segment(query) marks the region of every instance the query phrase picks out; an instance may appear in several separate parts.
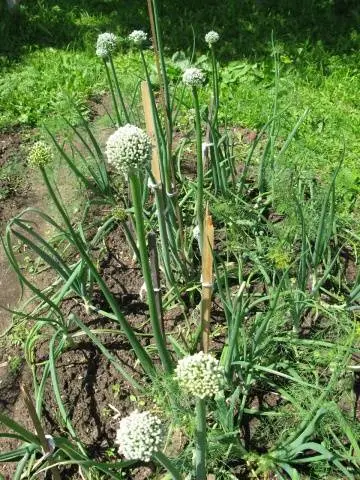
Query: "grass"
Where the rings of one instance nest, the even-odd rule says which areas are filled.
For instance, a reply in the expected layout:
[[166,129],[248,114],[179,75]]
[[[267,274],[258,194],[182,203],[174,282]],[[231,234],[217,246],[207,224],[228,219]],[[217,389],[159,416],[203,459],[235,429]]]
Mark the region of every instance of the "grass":
[[[313,175],[326,177],[335,163],[344,144],[346,149],[346,159],[338,182],[344,202],[344,215],[350,205],[356,220],[358,210],[359,176],[357,170],[357,160],[360,146],[357,136],[360,124],[360,81],[357,74],[360,57],[360,36],[356,29],[360,14],[360,10],[355,1],[337,2],[308,0],[298,5],[287,2],[274,2],[267,0],[239,4],[233,0],[228,0],[224,6],[213,2],[201,2],[194,7],[188,2],[162,6],[163,19],[162,23],[170,54],[177,50],[190,51],[192,40],[191,26],[199,37],[213,25],[222,35],[220,58],[224,67],[222,97],[227,102],[222,117],[232,124],[257,129],[263,125],[271,108],[273,96],[273,64],[271,58],[271,36],[273,31],[281,67],[281,77],[279,85],[279,102],[287,115],[281,126],[284,133],[307,107],[310,111],[293,145],[284,162]],[[74,112],[70,100],[87,111],[86,101],[91,95],[103,92],[105,88],[101,62],[94,56],[94,45],[98,32],[111,30],[124,37],[134,28],[144,27],[148,30],[145,1],[136,0],[130,6],[109,0],[105,2],[65,1],[33,2],[24,0],[17,21],[11,21],[4,16],[0,25],[5,39],[0,48],[0,63],[3,72],[0,82],[0,99],[3,107],[0,114],[0,128],[7,128],[18,124],[39,126],[46,119],[52,127],[61,115],[74,119]],[[135,70],[133,57],[125,43],[115,61],[120,73]],[[198,41],[197,50],[204,52],[206,48],[203,42]]]

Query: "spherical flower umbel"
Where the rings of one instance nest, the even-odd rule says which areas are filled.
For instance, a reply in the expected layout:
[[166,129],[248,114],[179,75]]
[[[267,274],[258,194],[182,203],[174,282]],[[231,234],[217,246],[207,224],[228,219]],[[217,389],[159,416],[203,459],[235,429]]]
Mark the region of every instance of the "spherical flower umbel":
[[109,56],[116,48],[117,44],[117,38],[115,34],[106,32],[98,35],[96,46],[96,55],[100,57],[101,58],[105,58]]
[[129,34],[128,39],[135,45],[139,47],[143,45],[147,40],[147,33],[141,30],[135,30]]
[[205,40],[207,44],[208,43],[209,47],[210,46],[215,43],[219,41],[220,37],[220,36],[217,32],[212,30],[213,31],[209,31],[205,36]]
[[152,455],[161,450],[164,440],[164,433],[160,419],[156,416],[147,411],[141,412],[136,410],[128,416],[121,419],[116,435],[116,442],[119,446],[119,453],[123,455],[126,459],[133,460],[141,460],[145,462],[149,462]]
[[204,84],[205,80],[205,75],[203,71],[197,68],[193,67],[192,68],[188,68],[184,71],[182,79],[184,84],[191,87],[200,87]]
[[108,139],[106,146],[106,153],[109,164],[113,166],[116,171],[126,177],[132,172],[138,170],[144,170],[147,164],[149,164],[151,155],[151,142],[150,138],[145,131],[131,124],[126,124],[126,125],[117,129]]
[[52,161],[53,157],[52,149],[43,141],[37,141],[30,149],[28,157],[28,161],[30,165],[35,166],[43,167]]
[[111,213],[113,217],[117,220],[121,222],[125,222],[127,220],[128,216],[128,214],[125,209],[119,206],[115,206],[112,210]]
[[185,357],[179,361],[175,371],[176,377],[181,387],[190,394],[201,399],[212,397],[222,391],[224,383],[224,372],[217,359],[210,354],[201,351],[195,354]]

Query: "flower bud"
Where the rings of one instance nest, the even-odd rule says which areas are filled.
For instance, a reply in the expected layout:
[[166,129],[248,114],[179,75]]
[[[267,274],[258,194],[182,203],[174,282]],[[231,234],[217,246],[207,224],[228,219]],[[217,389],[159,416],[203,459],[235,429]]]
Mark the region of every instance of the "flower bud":
[[99,34],[99,35],[97,39],[96,48],[96,55],[101,58],[105,58],[109,56],[116,48],[117,44],[117,38],[114,34],[106,32],[107,33]]
[[125,209],[119,206],[117,206],[112,209],[111,213],[114,218],[119,221],[122,222],[126,221],[128,217],[128,215]]
[[43,167],[49,163],[53,160],[53,156],[52,149],[43,141],[37,141],[31,148],[29,152],[28,161],[31,166],[36,166]]
[[179,361],[175,371],[176,377],[181,387],[191,395],[202,399],[215,396],[217,394],[222,391],[224,383],[224,372],[217,359],[210,354],[201,351],[195,354],[185,357]]
[[133,172],[139,170],[144,170],[146,166],[150,163],[151,153],[151,140],[145,131],[131,124],[128,124],[117,129],[108,139],[106,146],[106,153],[109,164],[113,166],[116,171],[126,177]]
[[213,44],[219,41],[220,37],[220,36],[217,32],[212,30],[213,31],[209,31],[205,36],[205,40],[207,44],[208,42],[209,47]]
[[184,71],[182,79],[184,84],[190,87],[202,87],[205,81],[205,75],[200,69],[193,67],[194,68],[189,68]]
[[140,47],[147,41],[147,35],[144,31],[140,30],[135,30],[129,34],[128,38],[135,46]]
[[133,460],[141,460],[145,462],[149,462],[152,455],[160,450],[164,441],[164,434],[160,419],[156,416],[147,411],[141,412],[136,410],[128,416],[121,419],[116,435],[116,442],[119,446],[119,453],[123,455],[126,459]]

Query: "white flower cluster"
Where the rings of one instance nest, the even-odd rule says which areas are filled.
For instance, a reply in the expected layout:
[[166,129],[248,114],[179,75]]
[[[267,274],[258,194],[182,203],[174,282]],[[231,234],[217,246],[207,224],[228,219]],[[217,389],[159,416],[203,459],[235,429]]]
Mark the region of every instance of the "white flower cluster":
[[126,459],[133,460],[141,460],[146,462],[150,461],[152,455],[161,449],[164,439],[164,434],[160,419],[156,416],[147,411],[141,412],[136,410],[121,420],[116,435],[116,442],[119,446],[119,453],[123,455]]
[[127,177],[132,170],[144,170],[146,166],[150,161],[151,151],[151,140],[145,131],[131,124],[127,124],[124,126],[119,128],[108,138],[106,146],[106,153],[109,164],[112,165],[117,172]]
[[33,166],[38,166],[42,167],[46,165],[52,161],[53,157],[52,149],[43,141],[37,141],[31,148],[29,152],[28,159],[29,164]]
[[110,33],[106,32],[107,33],[99,34],[99,35],[97,39],[96,48],[96,55],[102,58],[105,58],[109,56],[116,48],[117,42],[117,38],[115,34]]
[[147,33],[141,30],[135,30],[129,34],[128,39],[135,45],[139,47],[143,45],[147,40]]
[[203,399],[209,397],[213,397],[223,389],[224,381],[224,372],[217,359],[210,354],[201,351],[193,355],[185,357],[179,361],[175,371],[177,380],[182,388],[192,395]]
[[188,68],[184,71],[182,79],[184,84],[191,87],[200,87],[204,84],[205,80],[205,74],[200,69],[193,67],[192,68]]
[[207,44],[208,43],[209,47],[210,46],[215,43],[219,41],[220,37],[220,36],[217,32],[212,30],[213,31],[209,31],[205,36],[205,40]]

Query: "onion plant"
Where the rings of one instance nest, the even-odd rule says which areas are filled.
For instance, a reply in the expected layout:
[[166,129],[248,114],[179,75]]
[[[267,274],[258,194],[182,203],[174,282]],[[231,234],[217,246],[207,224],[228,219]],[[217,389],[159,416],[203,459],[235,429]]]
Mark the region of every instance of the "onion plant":
[[[204,36],[210,52],[210,82],[207,86],[205,71],[197,67],[193,57],[173,83],[168,74],[157,1],[148,0],[148,6],[155,67],[159,78],[160,92],[152,85],[150,71],[151,54],[144,51],[149,38],[142,29],[131,32],[128,40],[139,50],[145,81],[147,131],[131,123],[135,118],[122,93],[112,55],[118,38],[109,32],[98,36],[96,54],[103,59],[114,107],[117,128],[102,147],[79,112],[80,126],[67,123],[76,140],[66,147],[49,131],[54,148],[90,195],[79,218],[71,216],[49,172],[54,160],[53,150],[42,141],[32,146],[28,161],[39,170],[55,210],[56,219],[36,209],[27,209],[9,222],[2,242],[10,263],[22,285],[30,289],[38,304],[30,311],[16,313],[30,324],[24,347],[26,360],[32,370],[34,400],[28,392],[25,397],[36,434],[0,412],[0,423],[8,429],[1,436],[18,440],[22,445],[0,455],[0,462],[17,462],[15,479],[36,478],[49,472],[56,478],[67,473],[70,466],[78,466],[81,478],[123,478],[123,470],[134,467],[136,461],[156,463],[172,478],[233,478],[241,473],[257,478],[301,479],[303,470],[325,465],[336,475],[355,480],[359,467],[360,449],[352,416],[340,406],[349,380],[358,367],[352,364],[353,353],[359,353],[354,320],[347,309],[359,296],[358,280],[340,301],[328,285],[334,274],[343,275],[339,258],[342,248],[336,216],[336,179],[342,164],[342,157],[324,193],[319,214],[310,226],[305,208],[316,210],[302,183],[294,174],[288,188],[296,224],[277,230],[270,217],[277,207],[276,179],[283,174],[284,157],[307,115],[305,111],[287,137],[279,136],[279,99],[276,94],[269,121],[257,134],[246,155],[237,162],[238,152],[226,124],[221,124],[221,79],[215,48],[221,37],[213,30]],[[119,458],[114,461],[94,460],[77,433],[61,387],[57,363],[80,338],[86,338],[140,398],[135,410],[119,420],[114,443]],[[130,324],[98,267],[95,251],[117,222],[121,225],[144,280],[152,345],[144,347],[139,333]],[[52,284],[40,290],[23,270],[15,245],[25,248],[52,272]],[[204,233],[205,203],[214,214],[215,245],[212,250],[214,272],[208,272],[207,283],[200,279]],[[102,340],[102,334],[120,336],[128,341],[143,375],[139,378],[113,354]],[[179,110],[194,106],[194,127],[178,148],[173,140]],[[54,398],[62,435],[44,434],[45,398],[49,388]],[[278,239],[293,244],[290,259],[274,266],[269,250]],[[208,304],[206,349],[200,342],[204,326],[200,295],[202,285],[212,287],[214,302]],[[197,173],[189,178],[182,170],[183,145],[190,145]],[[181,307],[180,327],[170,329],[163,320],[166,308]],[[84,316],[64,313],[63,302],[71,296],[84,310]],[[48,355],[39,365],[35,359],[38,338],[46,338]],[[106,214],[90,226],[88,214],[95,203],[107,209]],[[111,326],[90,326],[85,319],[91,313],[111,321]],[[308,338],[302,330],[315,318],[316,338]],[[51,239],[36,229],[37,217],[52,231]],[[176,430],[184,440],[176,454],[171,439]],[[94,291],[100,291],[104,301],[100,309],[94,302]],[[339,332],[336,336],[328,326],[337,325]],[[209,152],[210,163],[205,162],[204,148]],[[275,61],[277,92],[279,66]],[[116,421],[121,414],[114,406]]]

